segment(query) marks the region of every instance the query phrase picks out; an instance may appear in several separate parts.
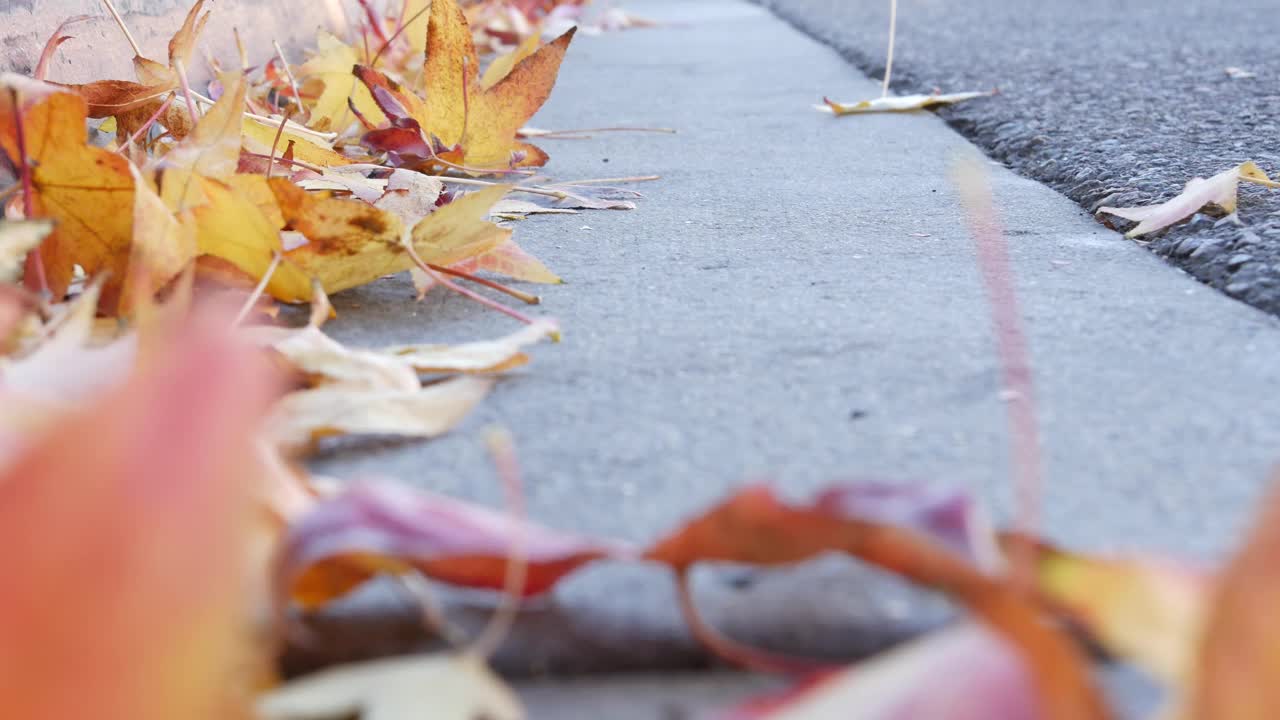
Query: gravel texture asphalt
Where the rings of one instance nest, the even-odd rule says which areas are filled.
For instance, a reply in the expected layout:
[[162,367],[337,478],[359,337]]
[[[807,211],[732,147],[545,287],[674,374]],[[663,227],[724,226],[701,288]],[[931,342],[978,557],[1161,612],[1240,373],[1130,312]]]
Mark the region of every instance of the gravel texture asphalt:
[[[1045,183],[1092,211],[1101,206],[1141,205],[1168,199],[1191,177],[1210,175],[1252,158],[1271,173],[1280,173],[1280,47],[1275,43],[1280,17],[1274,0],[1221,3],[1204,0],[1075,0],[1067,3],[1032,0],[901,0],[892,87],[900,93],[1001,89],[1002,95],[945,109],[940,115],[994,158],[1026,176]],[[1151,238],[1150,249],[1197,278],[1241,300],[1272,313],[1280,313],[1280,192],[1251,187],[1242,189],[1238,224],[1205,217]],[[883,77],[889,12],[889,0],[762,0],[780,16],[834,48],[872,77]],[[854,83],[820,86],[809,82],[814,97],[864,99]],[[1225,71],[1229,66],[1253,73],[1255,78],[1233,79]]]

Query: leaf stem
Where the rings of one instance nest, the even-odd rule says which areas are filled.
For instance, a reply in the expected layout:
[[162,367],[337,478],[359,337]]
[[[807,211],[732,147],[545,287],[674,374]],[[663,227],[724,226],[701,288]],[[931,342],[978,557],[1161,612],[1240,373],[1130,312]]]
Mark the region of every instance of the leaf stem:
[[407,239],[401,243],[412,259],[419,268],[437,282],[454,291],[484,306],[511,317],[524,324],[533,324],[533,319],[517,311],[502,304],[489,299],[453,282],[442,274],[437,272],[419,256],[411,241]]
[[[10,88],[10,96],[13,108],[15,127],[15,138],[20,166],[19,170],[23,199],[23,212],[26,219],[34,218],[34,186],[31,163],[28,153],[21,103],[17,89]],[[25,282],[29,289],[40,292],[43,297],[49,294],[49,288],[40,245],[36,245],[27,256],[24,277]],[[32,288],[32,278],[35,284]]]
[[[272,43],[276,52],[277,56],[281,63],[294,95],[294,99],[300,109],[305,112],[299,86],[295,77],[280,45],[277,41],[273,39]],[[287,118],[290,113],[284,113]],[[283,130],[283,124],[280,129]]]
[[471,281],[518,299],[530,305],[538,305],[541,301],[539,296],[521,291],[491,280],[449,267],[428,263],[428,267],[436,271]]
[[252,310],[262,296],[271,278],[283,259],[281,252],[273,252],[273,257],[271,262],[261,278],[242,306],[233,321],[231,327],[234,328],[240,325]]
[[504,487],[508,509],[514,520],[515,529],[511,536],[504,577],[504,591],[499,605],[488,623],[468,649],[474,656],[487,659],[495,652],[510,632],[519,611],[528,575],[528,551],[526,538],[527,514],[519,466],[510,434],[503,429],[493,428],[486,433],[486,440],[498,475]]
[[891,77],[895,43],[896,37],[896,24],[898,0],[890,0],[890,22],[887,55],[885,72],[882,85],[882,97],[888,96]]
[[125,149],[132,146],[135,141],[149,129],[170,106],[175,96],[170,95],[150,118],[132,134],[126,140],[115,152],[119,154],[123,153]]
[[136,57],[142,57],[141,49],[117,10],[111,0],[102,0],[107,9],[125,36]]
[[190,87],[184,65],[181,59],[175,59],[174,64],[174,68],[179,77],[180,82],[185,98],[188,110],[192,120],[193,125],[198,123],[200,118],[195,103],[193,92]]

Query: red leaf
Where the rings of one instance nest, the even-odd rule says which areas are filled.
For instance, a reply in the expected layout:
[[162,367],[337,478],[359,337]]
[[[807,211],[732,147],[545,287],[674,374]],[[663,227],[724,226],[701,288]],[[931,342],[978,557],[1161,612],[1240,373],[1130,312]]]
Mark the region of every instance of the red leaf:
[[627,557],[631,553],[622,545],[583,538],[516,521],[500,512],[392,483],[362,483],[322,503],[294,524],[286,539],[279,572],[281,592],[305,607],[317,607],[346,593],[379,572],[415,569],[436,580],[470,588],[502,589],[513,538],[520,538],[528,559],[528,575],[523,595],[533,596],[550,590],[560,579],[582,565],[598,559]]

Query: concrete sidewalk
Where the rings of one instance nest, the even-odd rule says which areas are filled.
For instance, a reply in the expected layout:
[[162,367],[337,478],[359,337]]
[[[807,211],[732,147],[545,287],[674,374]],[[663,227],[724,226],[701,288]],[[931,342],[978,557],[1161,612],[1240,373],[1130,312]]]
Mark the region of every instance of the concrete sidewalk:
[[[534,518],[555,527],[638,540],[652,538],[747,480],[770,475],[788,495],[804,495],[828,481],[862,476],[939,482],[967,488],[1008,518],[1007,440],[989,317],[966,229],[946,173],[954,156],[974,149],[931,114],[830,118],[809,107],[833,87],[871,98],[879,88],[825,48],[753,5],[731,0],[636,0],[627,9],[669,23],[665,27],[576,39],[538,127],[672,126],[680,135],[602,135],[591,141],[548,141],[551,175],[563,179],[662,173],[636,211],[539,218],[520,223],[517,238],[569,281],[544,291],[544,310],[563,321],[565,343],[538,349],[530,370],[504,382],[460,431],[436,442],[347,444],[316,462],[316,469],[342,477],[385,474],[476,501],[501,502],[475,430],[491,422],[507,425],[518,439]],[[1013,253],[1034,360],[1047,462],[1046,523],[1051,538],[1083,548],[1137,547],[1195,557],[1214,557],[1232,544],[1280,449],[1280,329],[1275,320],[1205,288],[1094,221],[1061,195],[993,165],[992,178]],[[504,669],[520,672],[628,670],[701,666],[707,659],[683,632],[668,578],[657,569],[600,567],[574,577],[528,619],[501,659]],[[711,574],[702,585],[711,618],[737,634],[777,649],[845,656],[873,650],[942,612],[898,589],[886,592],[847,563],[834,561],[788,573]],[[415,306],[407,279],[390,279],[333,298],[342,316],[329,326],[341,340],[375,345],[419,339],[462,340],[508,331],[510,320],[440,293]],[[406,640],[400,631],[387,631],[382,650]]]

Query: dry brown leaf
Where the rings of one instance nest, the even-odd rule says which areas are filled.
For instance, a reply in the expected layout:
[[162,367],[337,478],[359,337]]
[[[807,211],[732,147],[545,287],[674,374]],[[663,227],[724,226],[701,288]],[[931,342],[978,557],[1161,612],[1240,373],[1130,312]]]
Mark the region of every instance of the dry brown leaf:
[[455,345],[401,345],[385,348],[382,353],[404,363],[422,373],[490,373],[504,371],[528,362],[528,358],[521,350],[527,346],[548,338],[559,339],[559,327],[554,321],[538,320],[533,323],[505,337],[496,340],[475,342]]
[[286,448],[301,449],[324,437],[351,434],[369,434],[432,437],[442,434],[457,426],[488,392],[494,381],[488,378],[462,376],[414,390],[367,390],[339,385],[305,390],[287,395],[275,407],[266,433],[274,442]]

